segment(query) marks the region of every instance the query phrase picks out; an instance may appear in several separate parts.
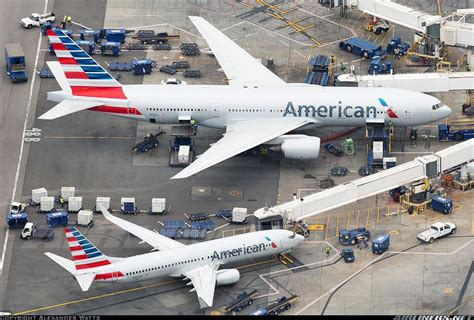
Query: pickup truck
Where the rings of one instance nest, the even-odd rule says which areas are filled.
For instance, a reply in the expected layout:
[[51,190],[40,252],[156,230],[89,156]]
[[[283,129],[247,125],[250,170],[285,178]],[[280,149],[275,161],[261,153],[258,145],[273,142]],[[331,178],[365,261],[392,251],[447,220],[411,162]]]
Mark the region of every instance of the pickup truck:
[[20,20],[20,24],[24,27],[30,29],[35,26],[38,27],[42,25],[44,23],[48,21],[50,22],[54,22],[56,18],[55,14],[53,12],[49,12],[44,14],[32,13],[30,17],[27,17]]
[[438,222],[436,223],[431,225],[430,229],[427,230],[422,232],[417,235],[417,239],[421,242],[428,243],[432,243],[435,239],[443,237],[456,232],[456,228],[457,228],[455,224],[448,222]]
[[21,238],[26,240],[33,239],[40,239],[46,241],[47,241],[51,240],[54,236],[54,232],[55,231],[50,228],[37,228],[37,227],[34,223],[30,222],[28,222],[23,229],[21,234]]

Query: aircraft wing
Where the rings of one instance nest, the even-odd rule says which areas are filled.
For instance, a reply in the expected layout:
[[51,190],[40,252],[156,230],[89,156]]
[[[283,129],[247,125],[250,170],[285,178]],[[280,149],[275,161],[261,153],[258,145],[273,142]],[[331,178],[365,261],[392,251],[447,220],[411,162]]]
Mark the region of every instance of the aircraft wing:
[[196,16],[189,16],[190,19],[206,41],[225,73],[230,85],[281,85],[286,83],[284,81],[268,69],[261,63],[220,31],[203,18]]
[[100,204],[99,208],[106,219],[110,221],[125,230],[141,239],[145,242],[152,246],[156,249],[161,250],[171,249],[180,247],[184,246],[184,244],[161,235],[158,233],[142,227],[115,216],[110,213]]
[[194,289],[191,289],[191,291],[196,291],[201,308],[211,307],[213,303],[216,282],[217,270],[220,266],[217,264],[212,263],[199,267],[183,273],[183,275],[192,281],[187,285],[193,285]]
[[186,178],[247,150],[271,140],[309,123],[316,123],[313,119],[301,117],[282,117],[280,118],[258,119],[242,121],[227,125],[227,130],[223,137],[202,154],[187,167],[170,179],[177,179]]

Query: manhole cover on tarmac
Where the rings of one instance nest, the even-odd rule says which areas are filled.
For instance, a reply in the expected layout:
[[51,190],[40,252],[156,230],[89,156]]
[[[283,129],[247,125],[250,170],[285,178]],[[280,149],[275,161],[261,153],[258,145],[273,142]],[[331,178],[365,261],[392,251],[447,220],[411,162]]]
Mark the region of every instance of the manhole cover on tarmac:
[[398,235],[399,233],[399,231],[397,230],[390,230],[389,233],[391,235]]
[[334,180],[329,178],[325,178],[320,181],[320,188],[326,189],[329,188],[333,187],[335,184]]

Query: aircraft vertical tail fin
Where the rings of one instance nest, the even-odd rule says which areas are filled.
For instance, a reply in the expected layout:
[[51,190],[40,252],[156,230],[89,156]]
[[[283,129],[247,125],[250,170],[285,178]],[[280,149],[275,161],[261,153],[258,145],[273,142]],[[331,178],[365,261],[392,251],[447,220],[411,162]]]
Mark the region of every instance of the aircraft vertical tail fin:
[[58,59],[61,70],[58,68],[57,64],[50,68],[61,87],[63,91],[69,92],[74,96],[103,98],[120,99],[127,99],[122,89],[122,85],[114,78],[74,41],[61,30],[56,29],[54,30],[48,30],[47,33],[51,47]]
[[91,269],[112,264],[110,258],[105,255],[98,249],[85,237],[74,227],[65,228],[66,236],[76,270],[80,270]]

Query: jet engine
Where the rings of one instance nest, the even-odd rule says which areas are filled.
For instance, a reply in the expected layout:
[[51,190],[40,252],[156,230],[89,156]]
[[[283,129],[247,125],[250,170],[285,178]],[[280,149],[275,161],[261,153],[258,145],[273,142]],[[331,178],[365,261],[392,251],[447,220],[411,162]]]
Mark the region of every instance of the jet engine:
[[216,286],[223,285],[227,285],[235,283],[239,281],[240,279],[240,274],[238,270],[236,269],[225,269],[217,271],[216,280]]
[[315,159],[318,157],[320,149],[320,140],[318,137],[314,137],[305,135],[284,135],[276,139],[281,140],[281,144],[279,146],[271,147],[272,150],[279,151],[283,153],[286,158],[304,160],[310,160]]

